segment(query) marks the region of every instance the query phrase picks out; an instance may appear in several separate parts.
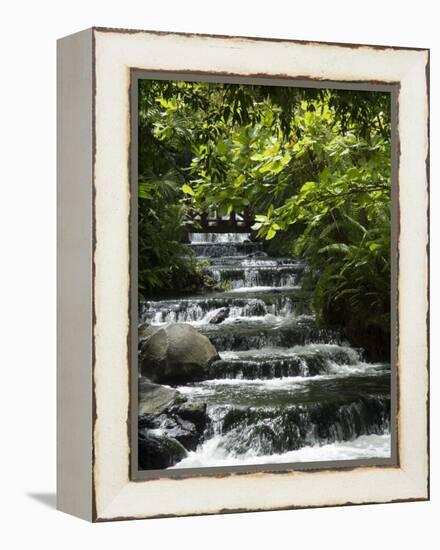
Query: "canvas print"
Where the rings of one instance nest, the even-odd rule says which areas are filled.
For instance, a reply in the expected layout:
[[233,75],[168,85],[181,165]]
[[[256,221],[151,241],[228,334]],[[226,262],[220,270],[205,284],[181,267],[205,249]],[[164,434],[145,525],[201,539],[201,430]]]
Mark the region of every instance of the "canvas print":
[[389,92],[150,79],[139,80],[137,114],[138,370],[138,470],[177,469],[388,458],[391,453],[391,260],[391,98]]

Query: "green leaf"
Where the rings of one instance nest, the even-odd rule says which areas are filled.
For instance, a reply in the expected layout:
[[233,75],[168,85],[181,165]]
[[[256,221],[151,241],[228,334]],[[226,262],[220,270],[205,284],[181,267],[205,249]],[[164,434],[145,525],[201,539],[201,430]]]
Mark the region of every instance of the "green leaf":
[[335,243],[328,245],[319,249],[317,253],[331,253],[344,254],[348,253],[350,249],[349,246],[343,243]]
[[346,174],[349,179],[356,179],[360,177],[361,175],[361,171],[357,168],[353,167],[349,169]]
[[220,140],[217,144],[216,148],[219,155],[225,155],[227,154],[229,149],[227,144],[223,141]]
[[276,230],[271,227],[268,231],[266,235],[266,240],[270,240],[275,237],[276,233]]
[[182,190],[183,192],[192,196],[196,195],[194,191],[189,185],[185,184],[183,185],[182,186]]
[[302,193],[306,193],[315,189],[317,186],[316,182],[306,182],[301,188],[300,192]]
[[329,168],[327,167],[323,169],[320,175],[320,181],[325,184],[328,182],[329,178],[331,173]]

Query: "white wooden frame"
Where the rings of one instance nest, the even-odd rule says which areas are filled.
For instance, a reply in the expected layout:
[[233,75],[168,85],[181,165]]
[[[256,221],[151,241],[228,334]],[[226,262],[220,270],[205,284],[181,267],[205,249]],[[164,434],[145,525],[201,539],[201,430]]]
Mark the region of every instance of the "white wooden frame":
[[[59,332],[58,371],[58,508],[91,521],[183,515],[429,499],[428,412],[429,387],[427,326],[428,306],[428,86],[429,50],[318,43],[101,29],[95,28],[61,39],[58,46],[59,150],[58,176],[59,256],[58,273]],[[398,164],[399,207],[398,332],[398,465],[345,469],[235,474],[219,476],[202,475],[177,480],[172,478],[137,481],[130,480],[129,409],[130,396],[129,333],[130,287],[129,267],[130,165],[130,71],[134,68],[143,70],[342,81],[399,83],[398,132],[400,146]]]

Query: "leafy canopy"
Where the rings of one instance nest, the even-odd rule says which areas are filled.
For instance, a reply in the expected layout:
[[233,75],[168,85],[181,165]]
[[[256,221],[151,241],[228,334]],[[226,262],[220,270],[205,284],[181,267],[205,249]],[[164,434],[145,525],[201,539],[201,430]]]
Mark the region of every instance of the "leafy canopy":
[[308,282],[314,290],[314,305],[319,318],[326,322],[370,330],[386,339],[389,335],[390,291],[390,188],[391,142],[390,97],[388,93],[321,89],[146,80],[139,83],[139,187],[141,287],[147,292],[173,288],[177,290],[210,283],[202,277],[203,269],[181,243],[184,237],[183,224],[196,212],[214,213],[218,216],[247,212],[255,219],[255,238],[264,239],[270,252],[304,256],[310,267]]

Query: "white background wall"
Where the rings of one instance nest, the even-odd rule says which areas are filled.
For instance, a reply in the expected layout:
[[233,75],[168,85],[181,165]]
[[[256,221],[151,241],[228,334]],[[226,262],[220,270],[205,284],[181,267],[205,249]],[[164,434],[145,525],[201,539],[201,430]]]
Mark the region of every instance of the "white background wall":
[[[0,109],[0,190],[1,279],[0,290],[0,416],[1,420],[0,485],[0,543],[3,548],[73,548],[83,547],[167,549],[284,548],[377,550],[439,547],[439,467],[438,418],[439,356],[436,334],[440,325],[438,315],[438,263],[439,203],[437,154],[439,149],[439,30],[434,1],[421,0],[417,2],[336,0],[288,1],[223,1],[167,0],[153,2],[129,0],[17,1],[2,5]],[[91,525],[55,511],[55,205],[55,113],[55,39],[93,25],[115,27],[411,46],[431,48],[431,108],[432,296],[432,438],[432,502],[416,503],[157,520]]]

